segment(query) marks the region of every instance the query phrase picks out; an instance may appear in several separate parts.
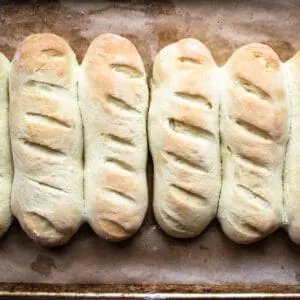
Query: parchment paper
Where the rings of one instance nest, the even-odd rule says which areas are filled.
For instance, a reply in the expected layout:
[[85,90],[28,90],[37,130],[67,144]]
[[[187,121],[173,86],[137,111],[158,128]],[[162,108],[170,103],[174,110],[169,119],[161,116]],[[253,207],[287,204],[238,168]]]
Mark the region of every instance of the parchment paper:
[[[87,225],[83,226],[68,245],[54,249],[43,248],[33,243],[21,230],[16,221],[0,242],[0,282],[65,283],[136,283],[221,284],[225,283],[252,284],[295,284],[300,282],[300,247],[293,244],[283,231],[278,231],[263,241],[249,246],[239,246],[229,241],[221,231],[215,220],[199,238],[182,241],[169,238],[159,230],[153,219],[150,202],[148,214],[142,228],[135,237],[128,241],[115,244],[107,243],[96,236]],[[135,43],[145,62],[147,70],[150,74],[152,61],[158,51],[164,46],[185,37],[197,38],[206,44],[212,52],[218,64],[223,64],[233,51],[242,45],[252,42],[263,42],[273,47],[283,61],[291,57],[300,47],[300,1],[228,1],[133,1],[94,1],[90,0],[70,1],[52,1],[0,1],[0,50],[11,59],[18,43],[29,34],[43,32],[53,32],[62,36],[69,41],[81,61],[90,41],[102,32],[111,32],[123,35]],[[149,161],[148,173],[150,185],[152,179],[152,165]]]

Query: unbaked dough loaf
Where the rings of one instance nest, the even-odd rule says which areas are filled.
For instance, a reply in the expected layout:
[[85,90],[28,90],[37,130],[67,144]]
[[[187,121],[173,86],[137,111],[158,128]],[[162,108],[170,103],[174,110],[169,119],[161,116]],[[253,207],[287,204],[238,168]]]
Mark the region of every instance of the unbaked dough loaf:
[[116,241],[126,239],[135,233],[141,225],[146,212],[148,200],[146,173],[147,149],[146,119],[148,103],[148,91],[145,72],[142,60],[133,44],[125,38],[112,34],[102,34],[92,42],[86,54],[81,67],[79,86],[80,105],[83,119],[85,148],[85,179],[84,190],[87,220],[98,235],[108,240]]
[[61,38],[53,34],[37,34],[28,37],[19,46],[12,63],[10,82],[10,125],[13,156],[15,171],[12,192],[12,210],[23,228],[32,239],[42,244],[50,246],[62,244],[68,241],[82,223],[83,200],[82,132],[81,118],[77,101],[76,76],[77,63],[74,53],[66,42]]
[[287,149],[284,176],[284,213],[283,224],[290,237],[295,243],[300,244],[300,51],[294,57],[284,64],[287,77],[290,105],[290,137]]
[[211,54],[207,48],[199,41],[189,38],[170,45],[161,50],[154,62],[148,127],[150,148],[154,164],[154,211],[157,222],[166,233],[176,238],[187,238],[199,235],[216,215],[221,182],[220,177],[219,124],[219,98],[218,94],[219,80],[219,73]]
[[258,241],[274,231],[281,224],[283,202],[282,179],[286,145],[288,137],[288,102],[286,93],[285,78],[281,63],[275,52],[267,46],[262,44],[251,44],[240,48],[229,59],[223,70],[223,84],[221,106],[221,122],[220,126],[222,143],[222,158],[223,180],[218,212],[218,218],[224,231],[229,238],[238,243],[245,244]]
[[8,124],[8,105],[9,101],[8,96],[8,79],[9,75],[10,63],[4,55],[0,53],[0,139],[1,143],[0,160],[0,237],[6,232],[9,227],[12,220],[12,217],[10,209],[10,201],[11,193],[12,177],[13,173],[12,166],[11,150],[9,133]]

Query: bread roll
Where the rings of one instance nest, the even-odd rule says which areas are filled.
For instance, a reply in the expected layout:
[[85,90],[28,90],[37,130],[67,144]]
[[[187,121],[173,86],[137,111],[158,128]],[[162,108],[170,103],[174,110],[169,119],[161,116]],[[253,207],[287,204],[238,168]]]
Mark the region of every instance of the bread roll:
[[125,38],[112,34],[104,34],[97,37],[91,44],[86,54],[81,67],[79,87],[80,103],[84,126],[85,156],[85,193],[86,217],[92,228],[99,236],[112,241],[124,240],[134,234],[140,227],[146,212],[148,200],[146,174],[147,148],[146,118],[148,103],[148,91],[145,72],[142,60],[133,44]]
[[216,215],[217,205],[221,182],[220,178],[219,121],[219,100],[217,87],[219,87],[218,70],[210,52],[203,44],[194,39],[184,39],[162,49],[156,58],[154,63],[151,93],[151,104],[149,114],[149,134],[150,148],[154,164],[154,211],[157,222],[166,233],[176,238],[187,238],[199,235]]
[[25,39],[20,45],[13,60],[10,81],[10,124],[12,147],[15,170],[12,192],[12,210],[23,228],[32,239],[41,244],[51,246],[59,245],[67,242],[79,227],[82,221],[83,201],[82,133],[81,119],[77,100],[76,75],[77,62],[74,53],[66,42],[61,38],[53,34],[36,34]]
[[12,182],[13,170],[12,166],[11,151],[10,140],[8,126],[8,80],[10,65],[8,60],[4,55],[0,53],[0,138],[1,142],[0,163],[0,236],[2,236],[7,230],[11,224],[12,218],[10,207],[11,188]]
[[274,51],[266,45],[260,44],[250,44],[237,50],[228,61],[223,70],[223,85],[221,105],[221,121],[220,125],[222,144],[222,189],[219,203],[218,218],[224,231],[229,238],[238,243],[246,244],[258,241],[274,231],[281,223],[283,200],[282,179],[286,145],[288,137],[288,102],[286,92],[285,80],[281,62]]
[[287,77],[290,105],[290,137],[287,149],[285,165],[284,180],[284,211],[283,224],[290,237],[295,243],[300,244],[300,186],[299,182],[300,176],[300,51],[284,65]]

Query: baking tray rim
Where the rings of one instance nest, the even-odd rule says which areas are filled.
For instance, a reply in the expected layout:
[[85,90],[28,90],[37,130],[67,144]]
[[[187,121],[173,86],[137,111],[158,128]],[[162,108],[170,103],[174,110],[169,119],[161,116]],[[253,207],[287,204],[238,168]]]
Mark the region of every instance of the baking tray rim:
[[83,298],[96,299],[100,297],[103,299],[227,299],[233,298],[238,299],[254,298],[259,299],[265,298],[280,299],[300,299],[300,285],[208,285],[192,285],[170,284],[139,285],[133,284],[48,284],[14,283],[0,283],[0,297],[20,297],[41,299],[42,297],[51,298]]

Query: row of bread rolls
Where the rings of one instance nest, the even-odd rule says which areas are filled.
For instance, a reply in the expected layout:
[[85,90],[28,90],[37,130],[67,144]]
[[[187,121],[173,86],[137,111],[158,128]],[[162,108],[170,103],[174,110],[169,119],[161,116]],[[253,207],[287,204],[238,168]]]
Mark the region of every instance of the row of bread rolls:
[[[127,39],[111,34],[104,34],[95,39],[88,49],[81,66],[78,66],[74,52],[62,38],[52,34],[37,34],[26,38],[19,46],[11,65],[9,90],[10,100],[10,131],[14,168],[11,198],[11,212],[18,220],[25,232],[35,241],[44,245],[52,246],[66,243],[86,219],[98,235],[109,240],[122,240],[128,238],[138,230],[145,216],[148,201],[146,177],[147,144],[146,119],[148,104],[148,90],[143,63],[135,47]],[[5,65],[2,69],[5,74],[2,84],[1,113],[6,116],[0,120],[4,129],[0,140],[5,140],[2,159],[4,166],[0,181],[5,180],[0,189],[3,194],[1,199],[2,233],[8,228],[11,218],[9,211],[10,198],[11,170],[7,120],[7,98],[6,89],[8,74],[7,68],[8,62],[4,61]]]
[[228,237],[237,243],[248,244],[262,239],[280,227],[284,227],[294,242],[300,243],[300,166],[300,52],[286,63],[282,63],[275,52],[268,46],[261,44],[250,44],[238,49],[221,68],[217,67],[208,49],[196,39],[184,39],[161,50],[154,61],[148,126],[150,147],[154,163],[154,210],[157,222],[170,235],[181,238],[198,236],[216,215],[223,230]]
[[[36,242],[50,246],[64,244],[71,238],[83,222],[87,221],[99,236],[112,241],[122,240],[131,236],[140,228],[146,212],[148,201],[146,180],[148,91],[146,76],[142,60],[133,44],[126,39],[112,34],[103,34],[92,42],[80,67],[70,46],[61,38],[52,34],[38,34],[26,38],[19,46],[11,65],[4,56],[0,56],[0,136],[2,148],[0,154],[0,231],[2,235],[8,228],[14,214],[25,231]],[[299,54],[283,65],[272,49],[263,44],[251,44],[238,49],[221,69],[217,66],[209,50],[196,39],[184,39],[161,50],[154,62],[151,86],[151,103],[148,116],[148,138],[154,165],[154,213],[159,226],[172,237],[185,238],[199,235],[216,215],[227,236],[237,243],[251,243],[263,238],[282,225],[296,243],[300,243],[300,190],[297,186],[300,170],[299,156],[300,150],[300,68]]]

